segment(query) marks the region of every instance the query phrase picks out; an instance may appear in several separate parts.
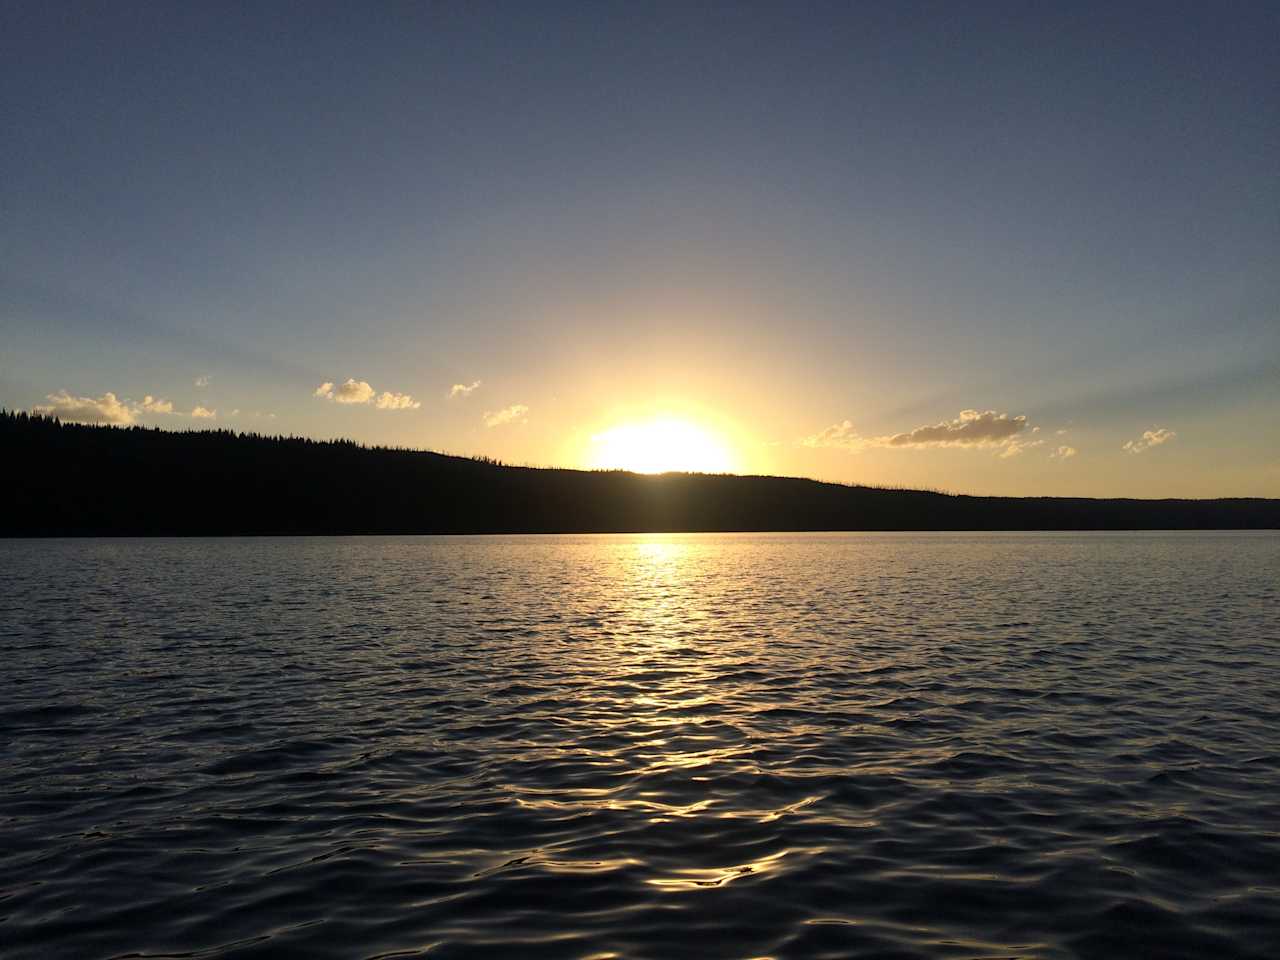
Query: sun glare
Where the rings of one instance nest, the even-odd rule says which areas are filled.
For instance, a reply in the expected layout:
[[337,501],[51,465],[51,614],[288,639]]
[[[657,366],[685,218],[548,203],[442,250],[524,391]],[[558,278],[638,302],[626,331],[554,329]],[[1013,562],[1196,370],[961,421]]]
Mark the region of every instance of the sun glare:
[[736,464],[728,446],[711,432],[689,421],[671,418],[662,418],[618,425],[593,436],[590,456],[591,466],[598,469],[620,469],[642,473],[687,472],[724,473],[734,471]]

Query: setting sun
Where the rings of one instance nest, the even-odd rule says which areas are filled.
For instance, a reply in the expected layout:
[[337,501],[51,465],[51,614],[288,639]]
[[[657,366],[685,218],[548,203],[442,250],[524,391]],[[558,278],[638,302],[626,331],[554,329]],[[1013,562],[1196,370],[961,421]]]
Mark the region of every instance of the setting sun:
[[736,462],[726,443],[708,430],[689,421],[672,418],[660,418],[642,422],[620,424],[591,437],[590,464],[595,469],[622,469],[641,473],[684,472],[721,473],[734,471]]

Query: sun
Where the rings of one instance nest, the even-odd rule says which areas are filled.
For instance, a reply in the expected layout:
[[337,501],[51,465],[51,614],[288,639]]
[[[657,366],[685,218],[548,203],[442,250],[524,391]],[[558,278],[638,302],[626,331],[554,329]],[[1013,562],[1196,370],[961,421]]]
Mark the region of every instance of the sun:
[[619,424],[591,437],[590,466],[597,469],[618,469],[642,473],[685,472],[724,473],[732,472],[737,464],[727,444],[714,433],[690,421],[676,418],[656,418],[647,421]]

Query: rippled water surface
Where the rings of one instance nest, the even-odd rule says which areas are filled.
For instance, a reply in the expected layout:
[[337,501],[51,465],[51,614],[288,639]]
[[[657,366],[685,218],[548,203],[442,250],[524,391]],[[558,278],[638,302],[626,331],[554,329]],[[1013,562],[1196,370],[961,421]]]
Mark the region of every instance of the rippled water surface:
[[0,542],[0,953],[9,958],[151,956],[637,958],[1280,957],[1280,536],[1272,534],[793,535]]

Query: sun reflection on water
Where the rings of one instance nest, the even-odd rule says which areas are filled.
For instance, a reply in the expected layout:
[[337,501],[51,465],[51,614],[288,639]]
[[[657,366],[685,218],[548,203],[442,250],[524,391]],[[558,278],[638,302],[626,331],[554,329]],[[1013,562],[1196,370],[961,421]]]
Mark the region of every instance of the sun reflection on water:
[[[738,675],[760,655],[760,639],[724,628],[735,621],[724,616],[723,596],[714,587],[723,575],[697,540],[681,536],[638,535],[611,543],[602,577],[612,588],[597,619],[608,628],[609,641],[594,644],[599,685],[592,707],[602,747],[592,752],[593,759],[618,762],[618,788],[601,793],[522,798],[521,804],[566,815],[587,806],[595,817],[639,816],[654,834],[652,842],[669,848],[666,857],[651,856],[639,869],[645,883],[669,893],[699,891],[782,870],[785,859],[799,852],[765,832],[747,851],[738,844],[718,842],[753,822],[760,831],[823,800],[820,795],[778,798],[755,788],[766,774],[757,759],[770,738],[740,711],[744,701],[765,709],[753,674]],[[573,862],[548,850],[542,867],[556,872],[558,862]]]
[[651,878],[647,881],[650,885],[667,890],[698,890],[721,886],[742,878],[769,873],[779,868],[788,851],[783,850],[743,864],[722,867],[704,868],[694,868],[675,871],[675,876]]

